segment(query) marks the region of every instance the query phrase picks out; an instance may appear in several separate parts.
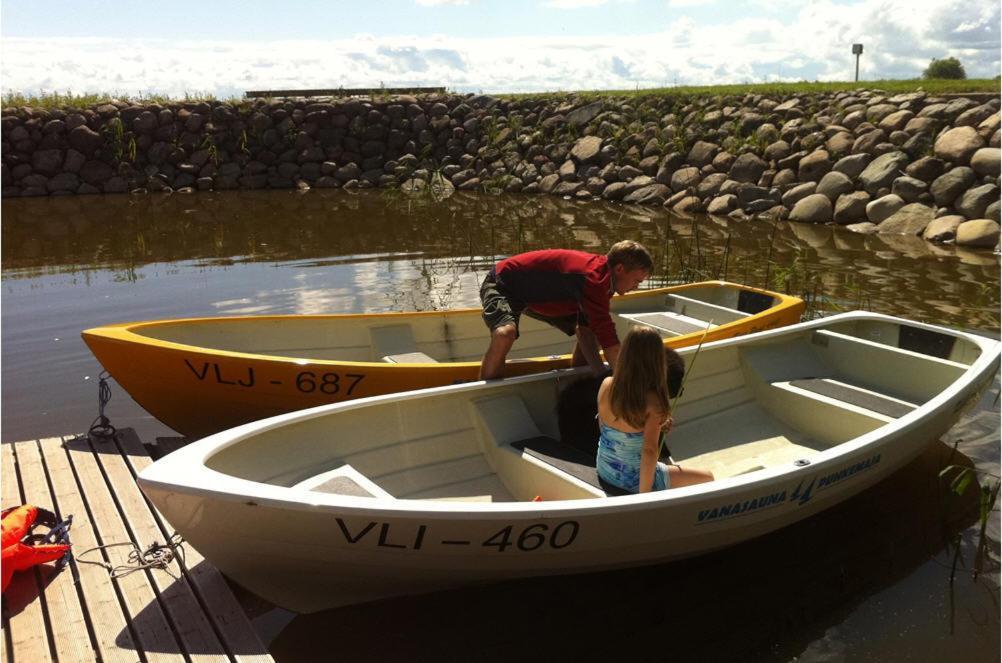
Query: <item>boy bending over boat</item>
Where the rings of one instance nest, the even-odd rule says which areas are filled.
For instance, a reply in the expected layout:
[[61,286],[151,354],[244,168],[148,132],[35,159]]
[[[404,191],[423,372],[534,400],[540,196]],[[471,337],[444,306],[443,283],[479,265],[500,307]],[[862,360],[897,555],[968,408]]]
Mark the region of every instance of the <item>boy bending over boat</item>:
[[611,296],[632,291],[649,276],[654,263],[646,248],[631,239],[615,243],[605,256],[572,250],[556,249],[534,251],[516,255],[500,261],[484,280],[480,291],[484,320],[491,332],[491,341],[481,365],[480,379],[502,378],[506,357],[519,334],[518,327],[522,313],[545,322],[577,339],[571,361],[573,366],[589,365],[596,374],[604,370],[599,347],[611,366],[615,366],[620,345],[609,309]]

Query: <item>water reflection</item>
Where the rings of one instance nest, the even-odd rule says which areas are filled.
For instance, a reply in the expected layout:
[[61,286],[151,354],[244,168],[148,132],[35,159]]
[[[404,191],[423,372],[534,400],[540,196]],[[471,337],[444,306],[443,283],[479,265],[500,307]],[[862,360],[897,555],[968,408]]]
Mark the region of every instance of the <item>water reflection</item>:
[[[670,217],[663,210],[541,197],[456,195],[438,204],[370,192],[312,191],[306,194],[280,191],[205,193],[193,196],[99,196],[2,200],[2,433],[4,442],[83,431],[96,415],[98,365],[79,338],[80,329],[116,321],[207,315],[423,310],[477,305],[479,280],[500,255],[556,246],[601,251],[620,238],[639,239],[655,252],[658,279],[673,278],[683,268],[798,294],[816,287],[828,310],[860,308],[997,334],[999,326],[999,257],[988,252],[927,244],[916,239],[853,234],[842,228],[697,217]],[[942,547],[943,535],[971,522],[969,508],[944,513],[936,477],[943,450],[941,444],[892,479],[846,505],[772,536],[708,557],[650,569],[516,583],[345,609],[296,621],[275,645],[280,660],[316,660],[315,641],[351,660],[444,659],[617,659],[629,653],[653,660],[791,660],[981,659],[998,654],[998,568],[980,586],[958,588],[958,634],[946,637],[946,570],[927,558]],[[979,413],[950,432],[965,439],[960,449],[985,469],[998,473],[998,381]],[[145,441],[170,433],[115,387],[107,412],[115,425],[135,427]],[[998,541],[997,512],[991,536]]]
[[[998,330],[998,257],[994,253],[930,244],[916,237],[855,234],[844,229],[804,224],[737,221],[719,217],[671,218],[663,210],[601,202],[580,203],[547,197],[489,196],[459,193],[440,203],[372,192],[312,191],[307,194],[271,191],[168,196],[65,197],[3,201],[3,279],[31,278],[56,272],[82,273],[97,268],[111,270],[123,283],[148,278],[143,265],[192,261],[207,267],[233,266],[250,262],[277,262],[283,268],[327,267],[333,260],[369,263],[397,262],[406,256],[420,258],[426,288],[484,268],[499,256],[535,248],[561,246],[600,251],[621,237],[637,238],[654,250],[659,276],[674,276],[683,263],[703,266],[706,277],[723,276],[762,286],[800,288],[816,274],[823,284],[821,295],[841,306],[859,301],[857,291],[862,288],[873,309],[944,324]],[[325,310],[337,297],[310,297],[309,311]],[[801,278],[784,282],[775,275],[794,266]],[[453,306],[453,297],[427,305]],[[374,268],[370,278],[381,279],[387,275]],[[412,301],[402,296],[395,304],[404,307]]]

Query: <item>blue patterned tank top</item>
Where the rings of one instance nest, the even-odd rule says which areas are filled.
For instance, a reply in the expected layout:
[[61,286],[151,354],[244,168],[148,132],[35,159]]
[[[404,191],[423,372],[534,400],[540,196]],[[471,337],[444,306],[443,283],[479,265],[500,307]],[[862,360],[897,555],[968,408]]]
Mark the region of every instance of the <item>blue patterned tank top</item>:
[[[599,419],[600,433],[596,463],[598,474],[605,481],[631,493],[639,493],[639,480],[641,456],[644,439],[643,431],[625,432],[607,425]],[[652,490],[663,490],[669,487],[668,468],[664,463],[657,462]]]

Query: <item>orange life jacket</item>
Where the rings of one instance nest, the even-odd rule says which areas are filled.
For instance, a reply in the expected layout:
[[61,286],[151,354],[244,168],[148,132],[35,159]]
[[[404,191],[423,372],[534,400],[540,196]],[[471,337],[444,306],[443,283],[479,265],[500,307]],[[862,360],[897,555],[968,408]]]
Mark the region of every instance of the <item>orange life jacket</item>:
[[[2,526],[2,591],[6,591],[14,572],[26,570],[36,565],[59,559],[68,553],[70,546],[68,539],[68,530],[73,518],[58,524],[53,513],[30,504],[4,510],[0,522]],[[32,535],[31,531],[37,522],[52,529],[45,535]]]

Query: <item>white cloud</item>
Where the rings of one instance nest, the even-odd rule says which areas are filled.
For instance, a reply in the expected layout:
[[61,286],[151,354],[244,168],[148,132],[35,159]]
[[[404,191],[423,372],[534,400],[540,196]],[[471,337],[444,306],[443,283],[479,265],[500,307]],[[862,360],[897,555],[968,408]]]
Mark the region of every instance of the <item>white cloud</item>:
[[991,0],[877,0],[849,5],[828,0],[816,0],[787,15],[756,13],[754,18],[724,19],[710,26],[686,16],[638,35],[501,37],[485,39],[361,35],[337,40],[242,42],[44,38],[4,38],[0,75],[5,90],[26,92],[51,91],[183,94],[187,92],[210,92],[220,97],[239,96],[246,89],[373,87],[447,86],[452,90],[493,92],[604,89],[795,80],[851,80],[855,61],[850,51],[852,42],[864,43],[860,79],[918,77],[931,58],[954,56],[962,61],[970,77],[992,77],[1000,73],[999,5]]
[[600,6],[605,4],[610,0],[549,0],[543,5],[558,9],[575,9],[583,7],[591,7]]
[[717,0],[667,0],[667,6],[674,9],[685,8],[714,5]]
[[415,0],[416,4],[423,6],[461,5],[465,5],[469,4],[469,0]]

